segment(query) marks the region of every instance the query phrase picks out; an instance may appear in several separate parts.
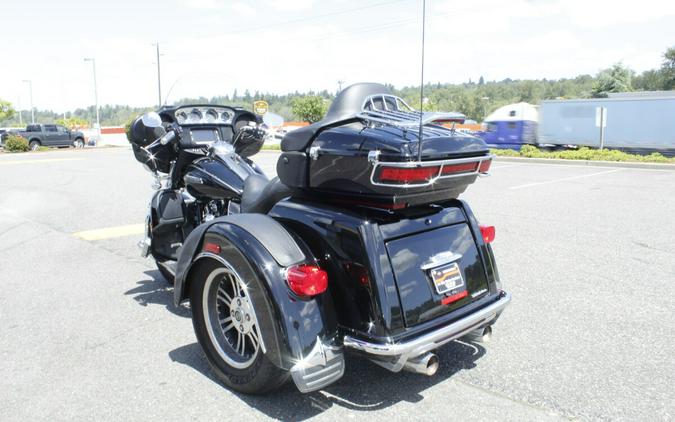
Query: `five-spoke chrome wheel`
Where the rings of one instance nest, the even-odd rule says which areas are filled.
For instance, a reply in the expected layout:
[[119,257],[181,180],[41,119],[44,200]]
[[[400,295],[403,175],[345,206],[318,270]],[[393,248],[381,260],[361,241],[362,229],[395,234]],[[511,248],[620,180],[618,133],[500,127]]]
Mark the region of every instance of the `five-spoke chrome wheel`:
[[203,314],[207,331],[211,341],[220,357],[229,365],[235,368],[242,369],[249,367],[255,360],[260,350],[260,337],[255,312],[249,296],[246,285],[239,275],[233,269],[220,267],[214,269],[208,276],[205,282],[202,299],[203,307]]

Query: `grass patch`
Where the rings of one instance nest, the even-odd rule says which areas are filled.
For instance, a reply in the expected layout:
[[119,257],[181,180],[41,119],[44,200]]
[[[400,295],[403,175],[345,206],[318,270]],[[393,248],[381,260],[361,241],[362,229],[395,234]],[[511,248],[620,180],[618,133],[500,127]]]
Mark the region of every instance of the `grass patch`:
[[281,149],[280,144],[265,144],[264,146],[263,144],[262,150],[276,151],[280,151]]
[[611,150],[607,149],[601,150],[584,147],[574,150],[548,151],[542,151],[535,147],[530,145],[524,145],[520,151],[497,149],[491,149],[492,153],[497,156],[531,158],[558,159],[596,161],[633,162],[667,163],[671,163],[675,164],[675,157],[671,158],[666,157],[659,153],[655,152],[648,155],[643,155],[631,154],[616,150]]

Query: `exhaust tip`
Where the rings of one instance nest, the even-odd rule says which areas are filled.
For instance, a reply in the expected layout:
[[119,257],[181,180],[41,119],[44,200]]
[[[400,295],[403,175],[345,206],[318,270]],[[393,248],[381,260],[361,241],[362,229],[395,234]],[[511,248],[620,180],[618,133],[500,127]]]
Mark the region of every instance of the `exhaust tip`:
[[439,367],[439,359],[437,355],[433,353],[427,353],[409,360],[405,363],[403,369],[412,372],[428,376],[433,376],[437,371]]
[[492,326],[485,326],[487,327],[475,329],[462,337],[465,339],[474,342],[482,343],[486,343],[490,341],[492,337]]
[[431,376],[435,375],[439,367],[439,360],[437,356],[438,355],[432,354],[431,355],[427,361],[426,366],[426,374],[427,376]]
[[484,343],[486,343],[490,341],[492,337],[492,330],[491,326],[487,326],[483,331],[481,341]]

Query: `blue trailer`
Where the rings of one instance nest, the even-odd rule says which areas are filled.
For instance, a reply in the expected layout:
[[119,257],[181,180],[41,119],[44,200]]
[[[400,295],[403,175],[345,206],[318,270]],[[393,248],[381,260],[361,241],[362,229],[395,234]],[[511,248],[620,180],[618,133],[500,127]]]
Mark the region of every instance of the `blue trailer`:
[[524,102],[512,104],[501,107],[489,115],[484,121],[484,131],[478,134],[488,145],[491,148],[520,150],[523,144],[535,144],[537,140],[536,136],[537,132],[537,121],[538,115],[536,107]]
[[[539,123],[538,144],[543,145],[567,145],[600,147],[601,139],[601,120],[604,120],[604,147],[640,153],[660,152],[666,155],[675,155],[675,91],[667,92],[643,92],[610,94],[610,98],[541,101],[539,112]],[[601,110],[606,109],[604,119],[601,118]]]

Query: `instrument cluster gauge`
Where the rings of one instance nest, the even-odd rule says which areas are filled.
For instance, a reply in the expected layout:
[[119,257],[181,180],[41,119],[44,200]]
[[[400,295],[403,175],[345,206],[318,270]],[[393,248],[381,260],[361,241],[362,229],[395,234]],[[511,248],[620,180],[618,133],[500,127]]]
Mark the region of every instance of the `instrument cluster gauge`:
[[179,111],[181,112],[176,113],[175,118],[176,116],[176,121],[178,124],[182,124],[186,122],[188,116],[187,115],[184,111]]
[[205,114],[204,117],[204,121],[207,123],[215,123],[218,118],[218,113],[213,109],[208,109]]
[[227,111],[223,111],[221,114],[221,121],[226,123],[230,123],[233,116],[232,115],[232,114]]
[[190,113],[188,117],[188,123],[199,123],[202,119],[202,112],[195,108]]

